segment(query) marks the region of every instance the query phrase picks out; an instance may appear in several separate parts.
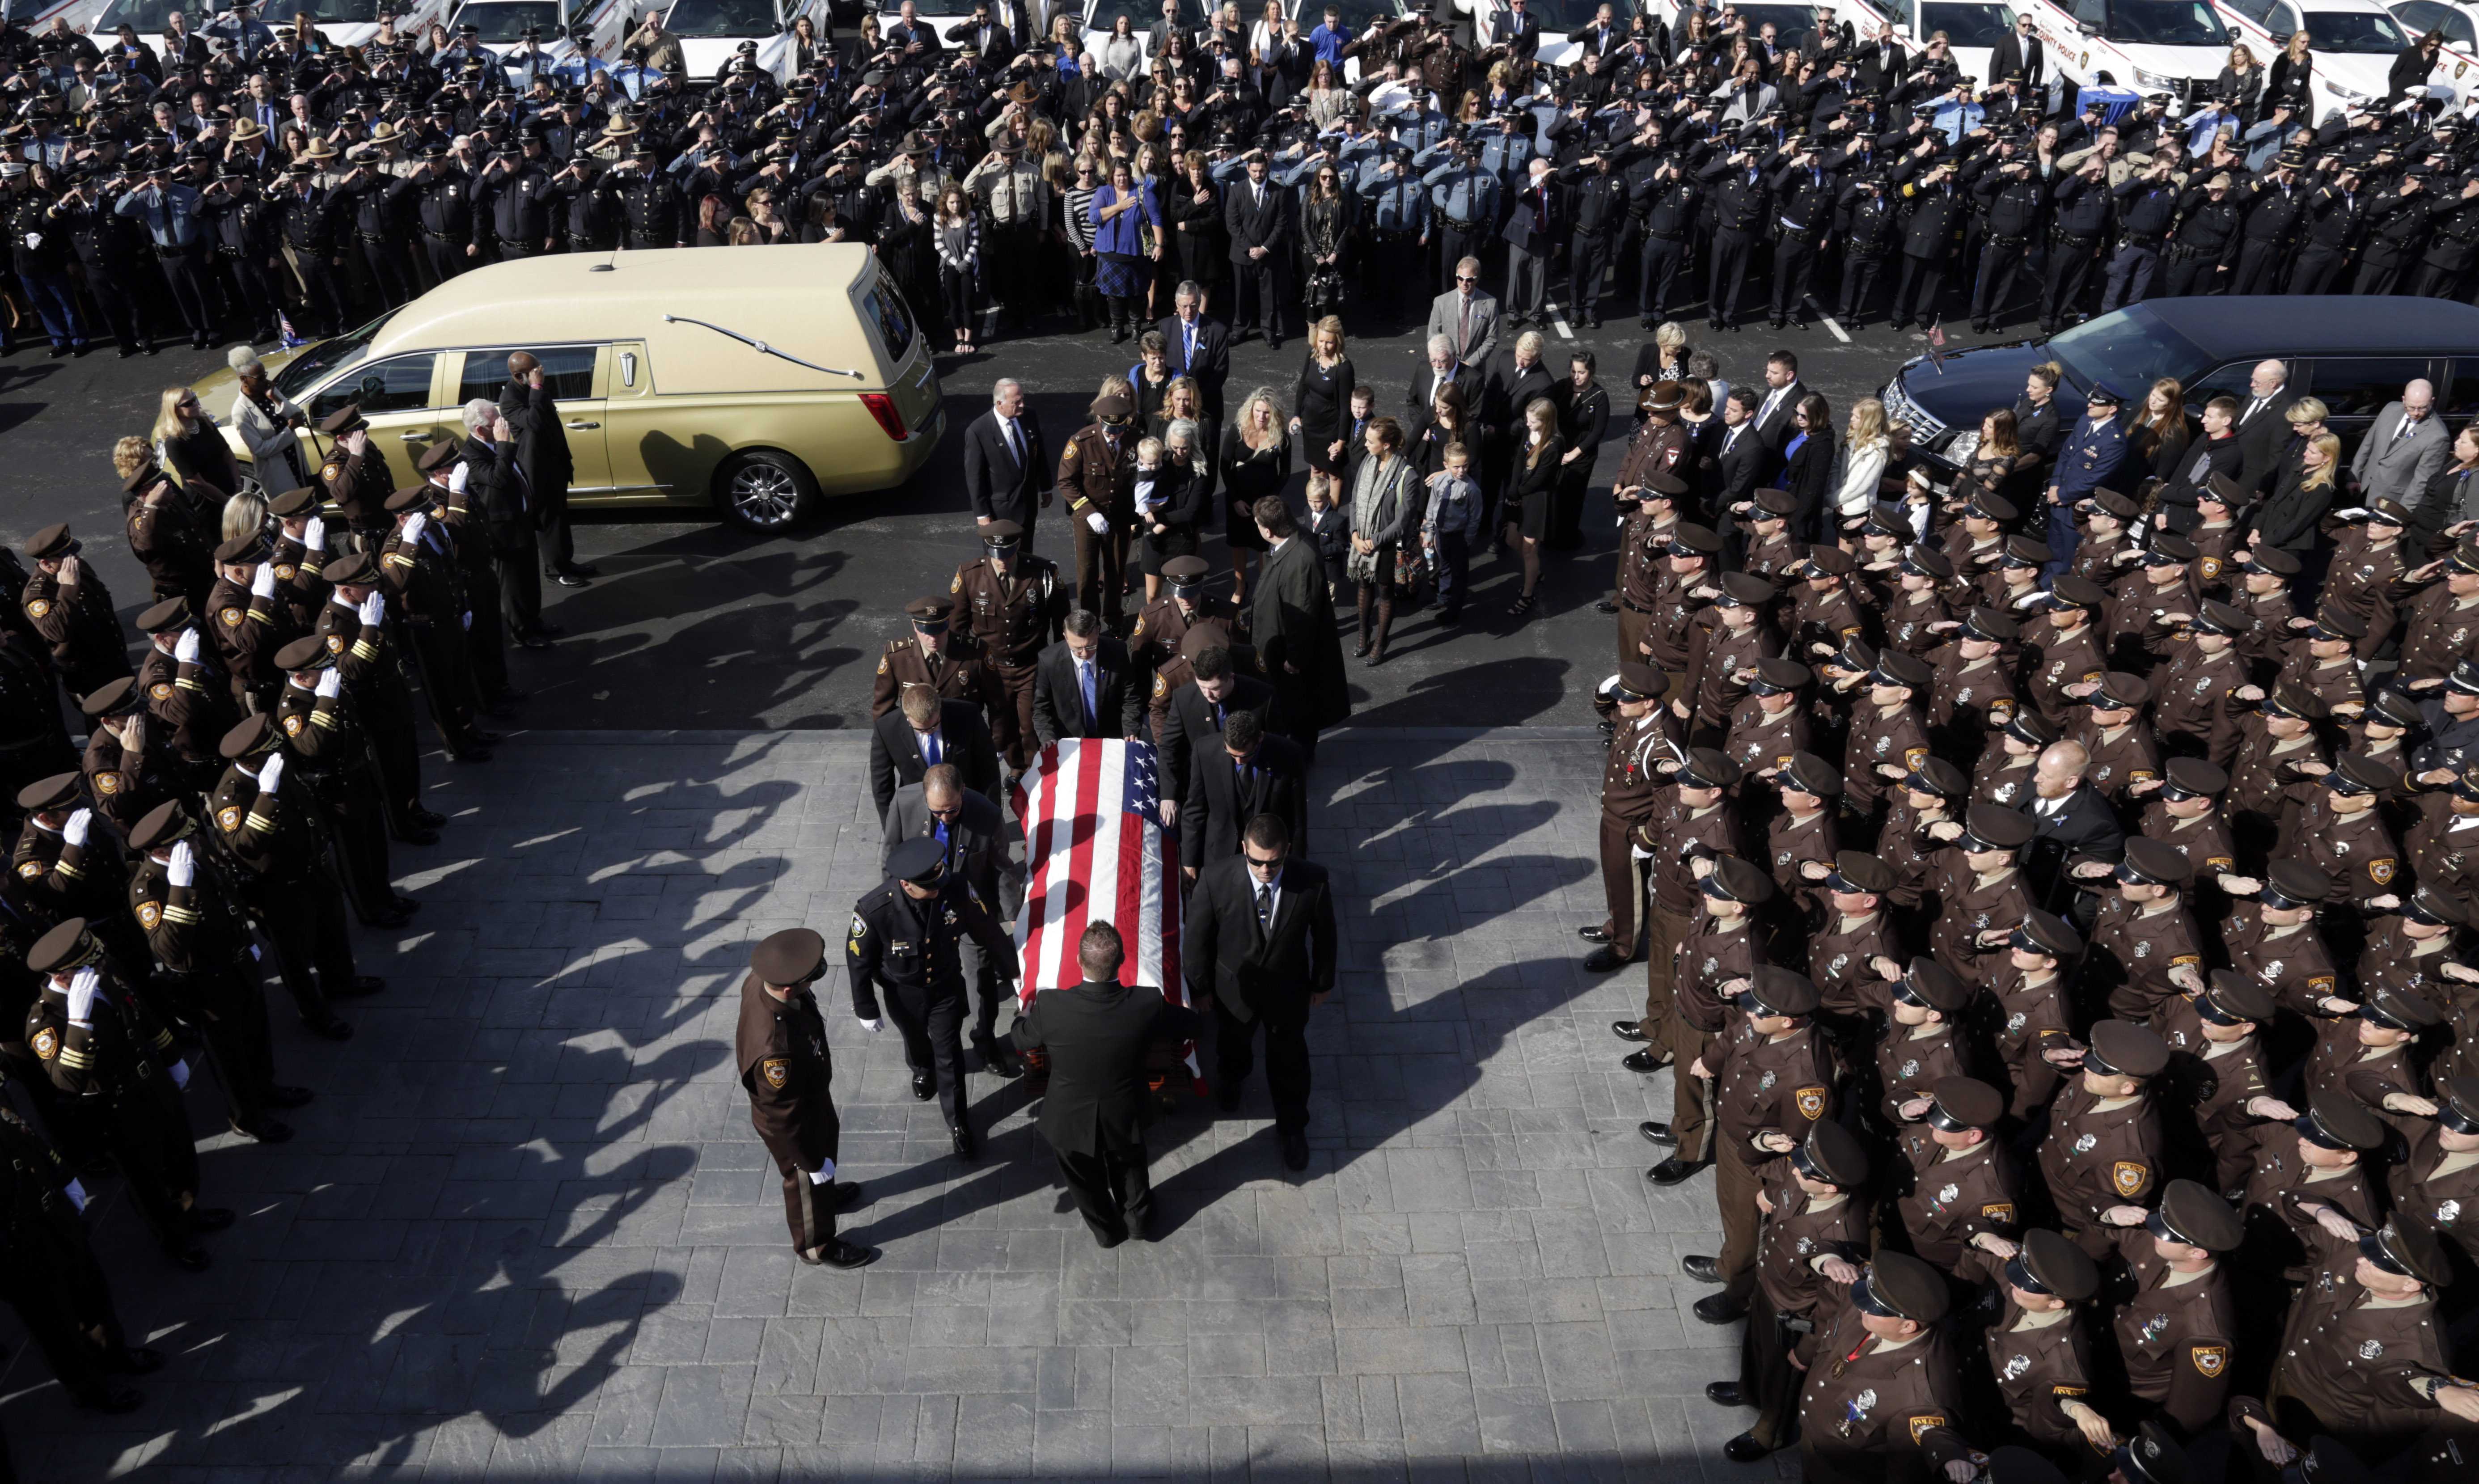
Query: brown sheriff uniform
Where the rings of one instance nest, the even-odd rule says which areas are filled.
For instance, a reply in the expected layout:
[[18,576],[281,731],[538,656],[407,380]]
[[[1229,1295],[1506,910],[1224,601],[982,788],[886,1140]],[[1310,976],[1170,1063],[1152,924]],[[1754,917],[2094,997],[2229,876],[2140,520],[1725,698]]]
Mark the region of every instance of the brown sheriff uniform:
[[2280,854],[2295,856],[2324,872],[2336,886],[2336,903],[2346,898],[2364,912],[2376,910],[2369,905],[2375,897],[2394,893],[2398,884],[2400,853],[2377,807],[2371,806],[2346,814],[2332,809],[2329,792],[2318,786],[2298,812]]
[[1814,645],[1824,644],[1838,652],[1853,637],[1864,637],[1866,627],[1862,611],[1848,586],[1838,584],[1820,595],[1811,581],[1802,581],[1793,594],[1790,628],[1791,656],[1806,663],[1817,657]]
[[2089,1451],[2077,1425],[2059,1408],[2066,1401],[2089,1402],[2090,1379],[2089,1345],[2077,1309],[2071,1307],[2041,1314],[2027,1314],[2009,1297],[2005,1301],[1998,1322],[1985,1331],[1987,1357],[2001,1396],[2015,1426],[2035,1443],[2054,1449]]
[[[1093,422],[1076,432],[1061,454],[1056,484],[1064,499],[1074,533],[1077,568],[1075,589],[1077,606],[1101,614],[1115,626],[1122,613],[1135,484],[1135,449],[1140,435]],[[1086,518],[1097,512],[1105,518],[1106,530],[1095,533]]]
[[1176,657],[1189,629],[1200,622],[1213,621],[1221,624],[1226,631],[1238,627],[1238,616],[1227,601],[1208,598],[1187,606],[1180,600],[1167,594],[1141,607],[1128,637],[1128,647],[1133,661],[1144,671],[1158,671]]
[[1869,1011],[1884,1011],[1891,1006],[1891,991],[1870,964],[1879,955],[1902,961],[1884,913],[1880,910],[1855,919],[1837,913],[1809,941],[1809,977],[1818,985],[1824,1009],[1830,1013],[1855,1017]]
[[2364,696],[2356,661],[2348,655],[2322,661],[2311,654],[2308,643],[2301,639],[2287,646],[2282,667],[2273,683],[2290,682],[2314,695],[2334,711],[2364,709]]
[[1052,561],[1018,551],[1004,576],[988,558],[977,559],[959,566],[951,584],[951,594],[958,600],[958,611],[950,622],[966,625],[1011,701],[1015,721],[1011,731],[1017,745],[1008,760],[1019,771],[1030,762],[1035,729],[1033,707],[1038,655],[1045,645],[1057,637],[1069,599]]
[[1976,987],[1986,988],[2002,969],[2010,965],[2008,947],[2002,941],[1994,948],[1981,948],[1979,938],[1984,933],[2007,934],[2021,922],[2033,905],[2020,871],[2011,864],[1989,879],[1968,871],[1965,880],[1940,890],[1941,910],[1930,926],[1930,955]]
[[335,504],[354,530],[368,535],[386,530],[393,524],[383,507],[396,487],[374,429],[361,454],[350,454],[339,447],[330,451],[319,473],[327,500]]
[[2414,1381],[2448,1374],[2442,1327],[2430,1292],[2406,1300],[2381,1298],[2360,1285],[2355,1275],[2359,1247],[2316,1229],[2314,1235],[2316,1271],[2292,1302],[2267,1397],[2277,1424],[2294,1437],[2325,1432],[2365,1458],[2381,1458],[2435,1422],[2441,1414]]
[[1910,1156],[1910,1189],[1895,1203],[1904,1230],[1909,1234],[1913,1254],[1933,1266],[1974,1283],[1998,1280],[2004,1265],[1971,1242],[1982,1231],[2013,1241],[2021,1230],[2019,1172],[1993,1134],[1966,1150],[1949,1150],[1931,1139],[1921,1139],[1919,1151]]
[[2317,1092],[2340,1091],[2359,1100],[2409,1139],[2422,1125],[2417,1115],[2385,1110],[2384,1099],[2393,1093],[2424,1098],[2429,1094],[2412,1061],[2413,1040],[2383,1047],[2364,1046],[2359,1039],[2360,1019],[2355,1015],[2322,1021],[2306,1067],[2305,1084],[2308,1096]]
[[1806,923],[1810,916],[1825,909],[1823,895],[1816,883],[1807,881],[1800,869],[1804,862],[1815,861],[1830,867],[1838,851],[1838,817],[1830,804],[1802,818],[1785,809],[1776,812],[1768,824],[1767,865],[1781,895],[1776,898],[1777,916],[1788,925],[1784,934],[1796,942],[1802,964],[1808,961]]
[[[1743,1031],[1746,1022],[1725,1002],[1720,987],[1730,981],[1751,977],[1754,967],[1766,961],[1750,915],[1743,914],[1725,927],[1721,919],[1706,917],[1677,943],[1674,953],[1674,998],[1669,1021],[1670,1048],[1674,1058],[1674,1110],[1672,1124],[1678,1158],[1691,1162],[1713,1157],[1710,1138],[1712,1106],[1721,1081],[1717,1063],[1721,1038]],[[1700,1059],[1715,1075],[1711,1082],[1692,1075],[1690,1068]]]
[[1675,948],[1694,929],[1702,909],[1701,888],[1687,857],[1687,846],[1700,843],[1720,854],[1740,855],[1737,806],[1726,797],[1718,805],[1700,811],[1689,808],[1670,789],[1652,817],[1632,831],[1629,841],[1652,852],[1652,908],[1647,920],[1648,998],[1639,1029],[1650,1045],[1666,1045],[1671,1040]]
[[2092,726],[2087,715],[2067,732],[2068,739],[2083,743],[2092,755],[2084,776],[2112,805],[2123,810],[2129,800],[2128,790],[2135,783],[2160,779],[2162,759],[2152,730],[2139,714],[2134,723],[2110,730]]
[[1831,1077],[1827,1052],[1813,1028],[1804,1025],[1774,1040],[1759,1036],[1743,1017],[1735,1017],[1730,1030],[1707,1042],[1706,1065],[1714,1074],[1711,1085],[1717,1136],[1715,1152],[1716,1187],[1724,1233],[1719,1264],[1730,1297],[1744,1301],[1756,1286],[1759,1212],[1754,1197],[1764,1183],[1764,1168],[1781,1156],[1755,1147],[1759,1134],[1779,1133],[1797,1145],[1804,1142],[1813,1124],[1830,1112]]
[[1710,600],[1696,594],[1709,590],[1715,575],[1709,570],[1682,579],[1665,562],[1655,585],[1653,601],[1641,637],[1646,652],[1628,657],[1630,662],[1648,662],[1673,678],[1672,699],[1693,699],[1683,683],[1691,657],[1694,631]]
[[1803,1477],[1812,1484],[1910,1484],[1931,1474],[1922,1446],[1930,1439],[1948,1440],[1960,1404],[1960,1379],[1941,1329],[1933,1326],[1904,1342],[1888,1343],[1868,1333],[1857,1311],[1847,1308],[1816,1350],[1802,1392],[1801,1461]]
[[2215,810],[2185,817],[2170,815],[2155,794],[2153,802],[2144,807],[2138,832],[2179,851],[2192,868],[2199,891],[2218,874],[2232,874],[2236,868],[2235,848],[2228,829]]
[[2320,605],[2351,613],[2366,623],[2366,634],[2354,645],[2358,658],[2370,658],[2393,625],[2393,591],[2403,572],[2401,527],[2365,521],[2351,527],[2337,541],[2318,600]]
[[124,840],[138,821],[159,804],[188,792],[175,769],[166,728],[150,714],[141,710],[143,729],[139,752],[126,752],[115,735],[100,720],[92,722],[81,766],[97,812],[114,825]]
[[[2025,632],[2022,688],[2026,699],[2049,721],[2062,728],[2073,715],[2077,702],[2063,692],[2066,685],[2098,680],[2107,667],[2095,625],[2089,619],[2069,632],[2059,633],[2052,627],[2030,626]],[[2041,642],[2034,646],[2032,640],[2035,633]]]
[[2454,794],[2430,791],[2413,796],[2418,817],[2403,840],[2403,853],[2417,883],[2440,888],[2461,902],[2479,902],[2479,811],[2465,813],[2454,810]]
[[1710,623],[1698,625],[1686,669],[1686,682],[1679,695],[1690,703],[1696,725],[1718,734],[1730,725],[1733,706],[1745,697],[1746,679],[1758,660],[1780,654],[1781,642],[1762,617],[1744,628],[1735,628],[1719,616],[1723,609],[1706,609],[1713,616]]
[[2152,726],[2164,742],[2174,738],[2226,769],[2237,749],[2240,731],[2232,706],[2232,692],[2249,682],[2247,661],[2235,645],[2208,654],[2190,641],[2178,648],[2166,666],[2153,676]]
[[2261,904],[2242,898],[2235,902],[2220,930],[2232,969],[2261,983],[2282,1007],[2302,1015],[2318,1016],[2316,1002],[2338,993],[2337,971],[2327,948],[2312,922],[2284,929],[2264,923]]
[[874,719],[895,709],[905,689],[925,687],[941,698],[966,701],[984,711],[996,750],[1013,758],[1018,750],[1015,705],[978,640],[967,633],[949,632],[936,651],[926,651],[916,637],[908,636],[887,642],[873,681],[872,713]]
[[1958,764],[1972,764],[1984,756],[1982,750],[2000,752],[1990,735],[2012,719],[2018,701],[2001,652],[1975,661],[1963,659],[1957,645],[1948,644],[1931,651],[1925,656],[1934,669],[1926,718],[1940,755]]
[[1882,794],[1895,784],[1876,771],[1879,764],[1908,770],[1918,770],[1930,756],[1926,729],[1918,705],[1907,703],[1889,709],[1866,701],[1854,708],[1846,746],[1843,800],[1845,808],[1863,817],[1876,811]]
[[2192,1044],[2173,1044],[2173,1072],[2182,1090],[2191,1101],[2194,1119],[2214,1157],[2214,1189],[2224,1190],[2242,1186],[2252,1164],[2257,1136],[2267,1125],[2244,1109],[2249,1100],[2271,1093],[2261,1048],[2255,1036],[2230,1042],[2208,1042],[2182,1031]]
[[2072,1045],[2062,993],[2065,982],[2057,971],[2034,983],[2008,960],[1990,983],[1987,1014],[1994,1043],[2013,1089],[2008,1112],[2018,1118],[2046,1104],[2065,1071],[2045,1060],[2042,1053],[2054,1047]]
[[1881,614],[1886,646],[1925,658],[1944,641],[1944,636],[1930,626],[1951,621],[1954,616],[1947,601],[1932,588],[1922,592],[1898,591]]
[[1876,1048],[1881,1116],[1899,1130],[1899,1141],[1907,1147],[1916,1142],[1934,1148],[1922,1124],[1900,1113],[1901,1105],[1915,1099],[1931,1098],[1934,1085],[1945,1078],[1972,1076],[1967,1051],[1949,1023],[1911,1027],[1888,1020]]
[[1762,770],[1784,768],[1795,754],[1809,750],[1810,732],[1807,710],[1797,695],[1784,697],[1788,704],[1776,710],[1768,710],[1757,696],[1741,699],[1732,709],[1721,750],[1751,776]]
[[[1847,1191],[1817,1202],[1786,1175],[1786,1164],[1776,1163],[1764,1191],[1774,1206],[1762,1222],[1757,1241],[1756,1286],[1751,1296],[1750,1326],[1783,1320],[1802,1321],[1812,1326],[1805,1331],[1763,1337],[1768,1350],[1812,1363],[1819,1340],[1847,1303],[1847,1290],[1817,1271],[1818,1260],[1836,1256],[1864,1268],[1870,1248],[1868,1208]],[[1757,1379],[1744,1374],[1749,1355],[1743,1346],[1742,1396],[1757,1396]],[[1801,1373],[1782,1364],[1783,1380],[1795,1392]]]
[[1790,569],[1804,559],[1799,545],[1792,540],[1786,528],[1781,534],[1748,544],[1741,570],[1775,583],[1777,589],[1792,580],[1788,576]]
[[73,695],[82,698],[111,680],[131,673],[113,597],[91,559],[81,558],[80,579],[74,588],[63,588],[58,577],[37,567],[27,577],[19,597],[23,613],[38,636],[48,646],[53,667]]
[[2136,1292],[2114,1316],[2113,1328],[2133,1395],[2155,1406],[2189,1436],[2219,1421],[2229,1387],[2235,1317],[2225,1267],[2218,1262],[2198,1274],[2173,1271],[2147,1241],[2130,1241],[2123,1254],[2136,1280]]
[[2265,1124],[2257,1132],[2254,1166],[2246,1179],[2241,1210],[2246,1221],[2248,1261],[2258,1266],[2288,1268],[2292,1283],[2312,1277],[2303,1266],[2308,1256],[2307,1234],[2317,1224],[2299,1211],[2297,1203],[2311,1201],[2328,1204],[2364,1230],[2381,1225],[2382,1214],[2361,1165],[2311,1168],[2299,1156],[2300,1134],[2290,1124]]
[[1599,857],[1608,912],[1605,923],[1611,947],[1631,958],[1636,941],[1637,912],[1644,894],[1643,877],[1631,841],[1634,830],[1653,822],[1670,782],[1657,764],[1677,757],[1670,715],[1657,704],[1644,717],[1631,721],[1621,719],[1611,738],[1605,765],[1599,830]]
[[2160,1181],[2160,1152],[2164,1144],[2158,1115],[2148,1095],[2104,1099],[2091,1092],[2080,1075],[2061,1087],[2052,1107],[2049,1131],[2038,1150],[2038,1162],[2064,1232],[2097,1261],[2107,1256],[2113,1228],[2100,1222],[2102,1213],[2118,1205],[2148,1205]]
[[2167,977],[2172,968],[2188,967],[2204,973],[2198,931],[2183,900],[2173,899],[2162,911],[2159,903],[2134,904],[2114,893],[2103,899],[2087,937],[2086,984],[2108,986],[2108,1007],[2110,1017],[2150,1024],[2160,1003],[2180,992]]
[[2399,610],[2403,627],[2397,678],[2401,680],[2441,678],[2461,660],[2479,654],[2479,595],[2458,600],[2441,580],[2419,591]]
[[1675,521],[1659,522],[1641,509],[1627,517],[1623,528],[1618,568],[1618,663],[1641,663],[1647,657],[1638,646],[1645,637],[1668,570],[1663,559]]
[[1993,804],[2011,808],[2028,808],[2036,795],[2034,776],[2037,753],[2015,757],[1993,737],[1975,767],[1970,802]]
[[745,976],[735,1037],[735,1063],[750,1099],[753,1125],[780,1171],[787,1224],[795,1249],[807,1250],[829,1243],[835,1236],[828,1193],[808,1177],[838,1156],[840,1122],[831,1095],[832,1065],[823,1020],[813,993],[805,985],[779,1002],[754,973]]
[[2243,583],[2236,584],[2230,598],[2231,604],[2254,620],[2254,627],[2236,638],[2236,647],[2251,663],[2277,666],[2282,658],[2282,648],[2294,635],[2287,623],[2295,616],[2294,599],[2287,587],[2276,588],[2271,593],[2256,594],[2246,590]]
[[2200,593],[2219,598],[2229,585],[2226,575],[2236,553],[2241,549],[2245,532],[2236,521],[2202,524],[2186,534],[2199,554],[2192,568],[2194,585]]
[[2440,1126],[2430,1121],[2412,1142],[2408,1159],[2389,1171],[2389,1184],[2394,1208],[2429,1223],[2468,1256],[2479,1255],[2479,1151],[2445,1151],[2439,1140]]
[[273,664],[273,654],[301,635],[282,600],[282,587],[269,597],[255,597],[248,584],[218,577],[208,599],[207,622],[203,625],[231,680],[235,700],[252,713],[269,709],[283,676]]
[[2321,743],[2312,730],[2299,738],[2276,739],[2264,728],[2262,712],[2248,711],[2240,716],[2241,741],[2228,768],[2232,781],[2224,797],[2224,807],[2242,835],[2263,834],[2267,842],[2308,800],[2323,790],[2317,776],[2300,771],[2300,763],[2330,764]]

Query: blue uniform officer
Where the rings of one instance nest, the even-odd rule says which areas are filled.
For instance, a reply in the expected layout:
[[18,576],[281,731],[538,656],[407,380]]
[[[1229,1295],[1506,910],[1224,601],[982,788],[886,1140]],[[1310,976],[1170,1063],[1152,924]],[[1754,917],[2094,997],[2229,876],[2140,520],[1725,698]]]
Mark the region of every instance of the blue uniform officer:
[[2087,395],[2086,413],[2061,444],[2048,488],[2048,542],[2053,557],[2043,570],[2044,584],[2069,566],[2081,538],[2075,524],[2075,505],[2104,488],[2110,487],[2129,457],[2128,441],[2119,418],[2123,397],[2113,386],[2104,380],[2095,382]]

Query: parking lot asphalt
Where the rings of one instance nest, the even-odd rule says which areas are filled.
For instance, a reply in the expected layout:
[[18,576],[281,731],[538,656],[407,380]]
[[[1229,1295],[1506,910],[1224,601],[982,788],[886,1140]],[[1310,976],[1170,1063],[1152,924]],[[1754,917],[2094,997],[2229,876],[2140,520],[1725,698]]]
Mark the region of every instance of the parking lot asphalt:
[[[547,591],[548,616],[568,633],[551,651],[512,652],[517,684],[532,693],[524,724],[573,729],[837,729],[866,724],[870,677],[883,641],[903,630],[903,602],[945,588],[958,563],[980,554],[960,480],[961,434],[1002,374],[1023,381],[1054,449],[1076,428],[1101,381],[1136,361],[1135,347],[1094,333],[1001,340],[970,358],[940,357],[949,431],[930,465],[905,489],[832,500],[813,523],[783,538],[755,538],[699,512],[577,512],[577,555],[604,574],[587,589]],[[1605,494],[1587,504],[1585,549],[1548,557],[1541,608],[1522,624],[1504,617],[1521,576],[1511,560],[1477,558],[1474,603],[1460,630],[1440,630],[1424,613],[1398,624],[1386,664],[1351,666],[1356,726],[1484,725],[1589,720],[1589,692],[1613,662],[1612,627],[1592,605],[1610,588],[1616,539]],[[122,362],[108,349],[56,362],[34,348],[0,362],[0,535],[14,546],[51,521],[67,520],[88,541],[127,619],[145,603],[146,584],[122,537],[109,449],[116,437],[147,430],[162,388],[219,369],[224,351],[177,348]],[[1923,344],[1875,324],[1836,335],[1834,326],[1713,334],[1689,320],[1690,338],[1713,350],[1731,383],[1760,381],[1765,354],[1778,344],[1800,355],[1804,379],[1830,398],[1838,425],[1851,398],[1871,394]],[[1593,348],[1618,414],[1597,458],[1602,491],[1625,449],[1628,371],[1647,335],[1612,302],[1613,317],[1597,332],[1551,326],[1550,370],[1562,374],[1571,345]],[[1421,324],[1383,320],[1345,305],[1356,373],[1381,387],[1381,411],[1398,411],[1411,376],[1421,365]],[[1274,352],[1256,341],[1235,348],[1229,400],[1266,385],[1289,409],[1305,344],[1294,337]],[[1041,550],[1072,568],[1072,556],[1046,531]]]

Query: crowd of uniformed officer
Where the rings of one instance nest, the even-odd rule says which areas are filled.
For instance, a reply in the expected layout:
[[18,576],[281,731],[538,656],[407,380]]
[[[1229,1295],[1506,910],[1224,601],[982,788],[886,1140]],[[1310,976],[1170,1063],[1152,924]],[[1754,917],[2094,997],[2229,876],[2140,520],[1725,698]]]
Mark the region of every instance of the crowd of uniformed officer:
[[[0,960],[16,994],[0,1025],[0,1074],[23,1103],[0,1113],[0,1286],[77,1403],[124,1411],[141,1399],[115,1376],[154,1368],[161,1357],[127,1344],[77,1215],[97,1177],[116,1172],[156,1244],[179,1267],[203,1271],[211,1257],[197,1238],[232,1224],[231,1211],[204,1204],[186,1091],[195,1071],[209,1069],[231,1132],[261,1143],[292,1138],[278,1113],[310,1102],[310,1090],[279,1080],[263,979],[271,967],[305,1025],[329,1040],[352,1036],[337,1002],[380,992],[383,981],[357,970],[348,923],[400,928],[420,905],[393,887],[392,845],[432,843],[446,819],[423,806],[415,692],[419,691],[452,758],[488,758],[477,711],[509,703],[499,637],[496,582],[469,590],[465,549],[489,537],[469,520],[457,444],[422,450],[402,489],[348,407],[322,425],[337,446],[319,489],[287,490],[268,500],[264,525],[176,560],[161,545],[145,560],[160,600],[139,613],[140,663],[86,543],[63,524],[0,555],[0,760],[14,849],[0,893]],[[125,481],[154,525],[216,530],[224,515],[220,494],[171,484],[150,459]]]
[[[2107,443],[2120,397],[2103,384],[2071,432],[1951,474],[1895,465],[1867,515],[1806,521],[1770,447],[1751,498],[1728,499],[1671,416],[1677,389],[1658,384],[1616,484],[1623,521],[1599,847],[1609,915],[1585,930],[1595,973],[1645,962],[1645,1006],[1613,1026],[1631,1070],[1671,1075],[1671,1115],[1643,1125],[1663,1187],[1713,1168],[1722,1249],[1683,1260],[1705,1322],[1747,1321],[1743,1369],[1707,1389],[1714,1403],[1755,1410],[1727,1451],[1742,1460],[1797,1444],[1810,1479],[1965,1477],[2009,1446],[1995,1473],[2163,1483],[2242,1468],[2267,1478],[2313,1447],[2321,1466],[2452,1477],[2479,1440],[2479,1392],[2454,1367],[2479,1328],[2479,1068],[2462,1043],[2479,1018],[2479,546],[2448,478],[2399,499],[2313,470],[2335,442],[2267,364],[2248,403],[2215,403],[2191,469],[2149,479]],[[2424,382],[2379,441],[2422,434]],[[2264,458],[2235,457],[2240,422]]]

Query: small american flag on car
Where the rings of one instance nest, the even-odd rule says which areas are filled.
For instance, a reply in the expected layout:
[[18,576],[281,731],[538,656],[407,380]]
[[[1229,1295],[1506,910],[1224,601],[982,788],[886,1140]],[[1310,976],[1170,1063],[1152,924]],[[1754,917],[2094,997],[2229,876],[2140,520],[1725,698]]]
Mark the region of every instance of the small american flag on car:
[[[1072,986],[1082,982],[1077,946],[1087,925],[1103,921],[1117,926],[1127,952],[1119,977],[1123,985],[1154,987],[1175,1004],[1188,1005],[1180,956],[1183,878],[1169,833],[1162,824],[1158,755],[1151,743],[1072,737],[1044,747],[1014,790],[1014,805],[1025,831],[1030,880],[1016,925],[1020,1000],[1027,1005],[1038,990]],[[1198,1069],[1192,1041],[1178,1051],[1192,1078]]]

